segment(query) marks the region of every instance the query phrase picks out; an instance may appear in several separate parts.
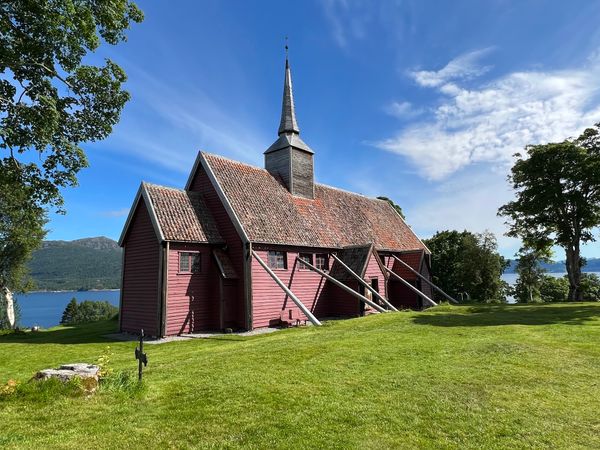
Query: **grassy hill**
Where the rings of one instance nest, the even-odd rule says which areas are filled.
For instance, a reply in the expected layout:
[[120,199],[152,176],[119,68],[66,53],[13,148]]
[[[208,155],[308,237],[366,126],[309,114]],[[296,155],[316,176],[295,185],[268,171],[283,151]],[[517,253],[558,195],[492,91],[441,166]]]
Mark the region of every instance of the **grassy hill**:
[[[600,448],[600,385],[597,381],[600,368],[600,307],[599,303],[525,306],[443,306],[424,312],[400,312],[326,323],[323,327],[308,327],[251,337],[226,336],[146,346],[149,362],[145,375],[147,390],[139,398],[103,391],[90,398],[59,398],[36,402],[18,398],[0,402],[0,447],[5,448],[190,448],[494,448]],[[111,342],[101,337],[116,327],[113,321],[76,328],[56,328],[42,333],[0,337],[0,383],[12,378],[27,381],[36,370],[68,362],[94,361],[109,343],[114,354],[111,362],[114,368],[136,370],[132,342]]]
[[120,287],[121,256],[121,250],[116,242],[105,237],[96,237],[69,241],[45,241],[40,249],[35,251],[29,265],[30,272],[38,290],[65,290],[112,289]]

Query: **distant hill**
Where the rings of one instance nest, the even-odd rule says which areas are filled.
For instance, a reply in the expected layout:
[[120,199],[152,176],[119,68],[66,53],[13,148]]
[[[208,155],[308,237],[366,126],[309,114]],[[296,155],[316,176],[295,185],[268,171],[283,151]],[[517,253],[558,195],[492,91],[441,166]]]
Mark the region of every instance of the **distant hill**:
[[[548,272],[553,273],[566,273],[565,265],[565,261],[557,261],[559,262],[545,263],[541,264]],[[587,258],[587,263],[583,268],[583,272],[600,272],[600,258]],[[510,260],[510,266],[506,269],[505,273],[515,273],[516,265],[516,260]]]
[[121,267],[121,257],[122,251],[117,242],[105,237],[94,237],[68,241],[44,241],[41,248],[34,252],[29,265],[30,273],[35,283],[35,288],[41,290],[79,290],[102,289],[115,289],[120,287]]

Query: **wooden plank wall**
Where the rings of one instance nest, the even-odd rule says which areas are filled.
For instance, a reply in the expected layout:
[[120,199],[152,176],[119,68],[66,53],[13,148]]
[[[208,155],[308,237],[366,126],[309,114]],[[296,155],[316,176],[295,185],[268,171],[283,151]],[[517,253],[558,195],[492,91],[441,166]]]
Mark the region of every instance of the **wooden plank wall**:
[[128,233],[124,242],[124,258],[121,315],[121,331],[137,333],[143,328],[146,334],[150,336],[158,336],[159,286],[159,269],[160,247],[146,206],[142,197],[138,204]]
[[237,283],[237,294],[234,302],[231,321],[228,323],[235,328],[245,328],[245,310],[243,270],[244,250],[242,241],[229,217],[227,212],[202,166],[199,166],[196,174],[191,184],[190,190],[201,192],[204,200],[211,212],[221,235],[226,242],[228,255],[238,275],[239,279]]
[[[171,243],[168,261],[168,289],[167,312],[166,335],[170,335],[219,329],[219,292],[218,275],[209,245],[205,244],[195,244]],[[201,271],[197,273],[179,273],[179,255],[181,251],[199,252],[201,260]]]

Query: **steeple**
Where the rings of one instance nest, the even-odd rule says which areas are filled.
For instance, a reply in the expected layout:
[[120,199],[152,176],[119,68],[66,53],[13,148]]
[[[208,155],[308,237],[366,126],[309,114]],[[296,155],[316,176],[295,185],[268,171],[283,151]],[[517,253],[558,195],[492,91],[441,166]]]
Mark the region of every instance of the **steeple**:
[[[288,59],[286,54],[285,69],[285,75],[281,118],[278,133],[280,135],[284,133],[292,133],[299,134],[299,129],[296,118],[292,86],[291,72]],[[287,54],[287,44],[286,46],[286,52]]]
[[279,137],[265,152],[265,168],[273,175],[279,178],[290,192],[294,195],[312,199],[314,195],[314,179],[313,152],[310,148],[299,136],[299,129],[296,118],[292,87],[291,71],[287,55],[287,44],[286,47],[285,75],[281,117],[278,132]]

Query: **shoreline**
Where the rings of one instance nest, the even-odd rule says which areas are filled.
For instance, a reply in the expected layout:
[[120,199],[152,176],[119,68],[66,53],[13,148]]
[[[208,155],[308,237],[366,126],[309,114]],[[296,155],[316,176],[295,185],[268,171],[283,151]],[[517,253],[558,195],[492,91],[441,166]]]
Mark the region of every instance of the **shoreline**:
[[92,292],[110,292],[119,291],[121,288],[112,288],[108,289],[100,289],[78,290],[33,290],[22,293],[16,293],[16,295],[24,295],[36,293],[76,293],[81,292],[79,293]]

